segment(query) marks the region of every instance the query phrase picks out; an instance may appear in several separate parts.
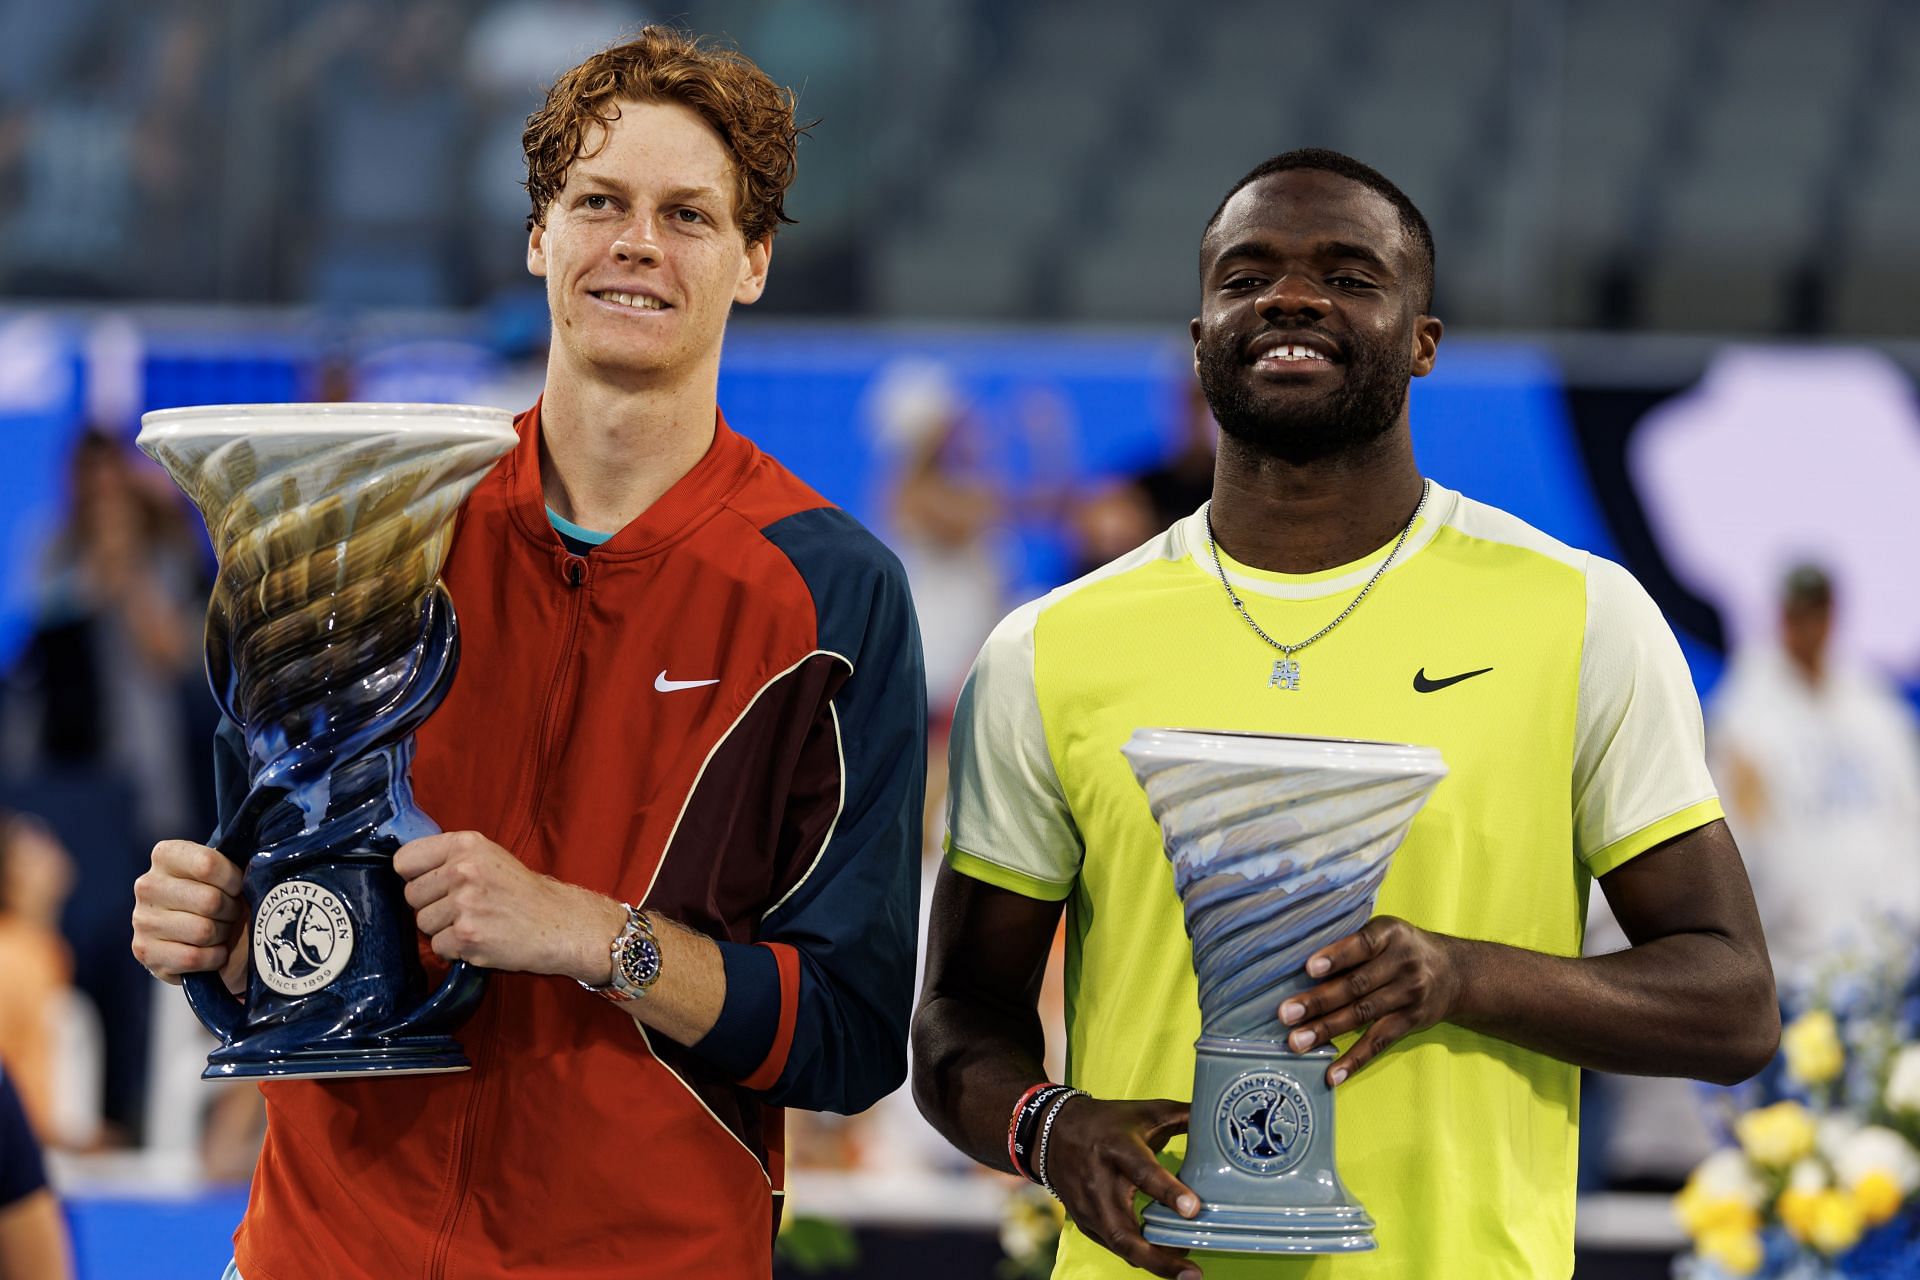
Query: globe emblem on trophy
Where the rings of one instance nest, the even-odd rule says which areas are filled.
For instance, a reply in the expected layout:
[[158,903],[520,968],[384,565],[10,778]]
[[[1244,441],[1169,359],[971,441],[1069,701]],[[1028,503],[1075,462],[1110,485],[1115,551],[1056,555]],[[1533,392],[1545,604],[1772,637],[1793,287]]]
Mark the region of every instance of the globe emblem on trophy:
[[350,916],[341,900],[313,881],[288,881],[269,892],[255,915],[253,959],[263,981],[274,990],[292,996],[323,987],[345,970],[354,943]]
[[458,633],[451,600],[438,578],[462,502],[518,437],[506,412],[455,405],[216,405],[148,413],[137,441],[194,501],[206,523],[219,564],[206,627],[206,666],[214,698],[245,741],[245,793],[212,843],[243,870],[253,965],[244,999],[234,997],[212,973],[187,976],[187,1000],[222,1043],[210,1056],[207,1077],[321,1077],[465,1070],[468,1061],[452,1034],[478,1004],[484,972],[459,962],[432,984],[420,959],[417,929],[391,858],[401,844],[439,830],[413,800],[410,775],[414,733],[445,697],[457,667]]
[[1290,1078],[1270,1073],[1252,1072],[1237,1079],[1221,1097],[1216,1119],[1221,1151],[1230,1162],[1252,1173],[1279,1173],[1295,1165],[1305,1154],[1312,1129],[1311,1111],[1301,1090]]
[[1307,957],[1366,923],[1393,856],[1418,812],[1447,771],[1437,751],[1419,745],[1149,728],[1136,732],[1122,748],[1162,832],[1192,947],[1201,1016],[1188,1144],[1179,1176],[1203,1201],[1199,1216],[1186,1220],[1157,1203],[1147,1206],[1143,1231],[1151,1242],[1180,1248],[1302,1254],[1358,1252],[1374,1248],[1373,1220],[1341,1181],[1334,1160],[1334,1105],[1325,1074],[1335,1055],[1330,1045],[1299,1054],[1289,1050],[1277,1010],[1285,998],[1316,985],[1303,971]]

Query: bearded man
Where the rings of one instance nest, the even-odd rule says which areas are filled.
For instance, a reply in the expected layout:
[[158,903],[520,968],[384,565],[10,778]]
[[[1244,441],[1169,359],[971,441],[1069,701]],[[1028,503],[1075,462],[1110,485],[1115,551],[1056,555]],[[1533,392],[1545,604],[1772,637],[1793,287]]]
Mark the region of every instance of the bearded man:
[[[1655,605],[1629,573],[1421,476],[1411,446],[1407,390],[1434,367],[1443,327],[1432,313],[1433,238],[1417,207],[1383,175],[1341,154],[1308,149],[1271,158],[1232,187],[1201,239],[1201,313],[1191,324],[1196,370],[1222,432],[1210,502],[1141,548],[1009,615],[984,646],[960,701],[951,738],[948,832],[914,1037],[915,1094],[930,1120],[975,1159],[1049,1183],[1070,1213],[1055,1277],[1199,1276],[1202,1261],[1147,1242],[1134,1209],[1138,1192],[1192,1218],[1199,1200],[1175,1178],[1200,1019],[1189,945],[1159,830],[1119,748],[1137,728],[1165,726],[1417,742],[1438,747],[1450,768],[1391,863],[1372,921],[1305,960],[1316,987],[1273,1010],[1296,1053],[1332,1042],[1339,1169],[1376,1221],[1377,1251],[1326,1258],[1207,1255],[1211,1278],[1408,1277],[1534,1280],[1572,1272],[1579,1068],[1736,1082],[1764,1066],[1779,1037],[1772,978],[1747,879],[1704,762],[1700,709],[1679,649]],[[1046,1090],[1034,994],[1064,906],[1070,1090]],[[1634,946],[1615,955],[1580,959],[1587,894],[1596,879]],[[1009,1153],[1035,1124],[1045,1150],[1025,1169]]]

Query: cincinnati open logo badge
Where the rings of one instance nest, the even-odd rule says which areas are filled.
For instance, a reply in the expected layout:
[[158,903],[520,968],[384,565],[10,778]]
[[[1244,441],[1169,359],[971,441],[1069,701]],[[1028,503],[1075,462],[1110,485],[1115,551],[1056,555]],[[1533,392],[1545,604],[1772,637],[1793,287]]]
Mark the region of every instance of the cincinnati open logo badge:
[[1300,1163],[1309,1147],[1313,1132],[1313,1118],[1305,1093],[1290,1076],[1269,1072],[1254,1072],[1241,1076],[1223,1094],[1216,1115],[1216,1133],[1222,1152],[1230,1163],[1252,1174],[1273,1175],[1283,1173]]
[[255,915],[252,946],[255,968],[268,988],[285,995],[303,995],[327,986],[345,970],[354,948],[353,922],[342,899],[315,881],[290,880],[272,888],[262,901]]

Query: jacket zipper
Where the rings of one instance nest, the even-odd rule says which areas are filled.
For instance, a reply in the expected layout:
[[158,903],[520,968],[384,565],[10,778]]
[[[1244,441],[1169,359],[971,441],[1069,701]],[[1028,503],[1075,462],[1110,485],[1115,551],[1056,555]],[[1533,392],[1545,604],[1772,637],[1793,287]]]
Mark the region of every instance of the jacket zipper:
[[[534,830],[540,796],[544,793],[544,780],[553,752],[551,739],[557,707],[578,642],[584,595],[579,589],[585,585],[589,570],[586,558],[568,554],[561,564],[561,578],[568,590],[566,637],[550,684],[537,738],[539,745],[525,821],[515,840],[503,847],[517,854]],[[488,1018],[480,1036],[480,1052],[476,1054],[472,1087],[463,1116],[454,1135],[457,1168],[453,1202],[439,1231],[428,1272],[429,1280],[444,1280],[453,1239],[464,1210],[472,1174],[473,1148],[467,1136],[476,1124],[484,1083],[479,1074],[491,1055],[496,1018]]]

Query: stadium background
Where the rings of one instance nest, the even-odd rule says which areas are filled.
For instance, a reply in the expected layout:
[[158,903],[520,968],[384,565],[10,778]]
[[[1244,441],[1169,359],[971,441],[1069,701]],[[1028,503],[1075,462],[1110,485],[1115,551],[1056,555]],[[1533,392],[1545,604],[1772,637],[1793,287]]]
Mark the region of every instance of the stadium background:
[[[1912,494],[1920,490],[1920,229],[1920,6],[1904,0],[1358,0],[1315,8],[1075,0],[713,0],[670,8],[606,0],[338,3],[317,0],[5,0],[0,13],[0,666],[18,657],[33,627],[35,564],[66,510],[66,455],[85,429],[127,433],[143,410],[194,403],[322,399],[486,401],[523,409],[537,391],[546,317],[525,259],[517,135],[545,80],[580,54],[651,18],[727,36],[798,93],[809,135],[766,301],[734,318],[720,393],[729,421],[886,535],[900,454],[886,419],[888,372],[934,368],[967,440],[966,477],[999,493],[1006,516],[979,545],[1007,607],[1070,576],[1077,561],[1073,503],[1177,447],[1191,371],[1185,337],[1200,224],[1232,180],[1264,156],[1296,145],[1333,145],[1383,170],[1425,209],[1438,241],[1437,312],[1449,323],[1437,373],[1414,389],[1415,442],[1425,470],[1566,540],[1625,562],[1662,603],[1707,694],[1731,648],[1766,631],[1777,577],[1795,559],[1820,559],[1841,584],[1843,645],[1912,688],[1920,681],[1920,601],[1906,566]],[[150,1141],[147,1151],[62,1160],[85,1275],[215,1275],[241,1201]],[[953,1275],[984,1274],[1000,1190],[933,1174],[874,1182],[824,1173],[797,1181],[797,1205],[861,1227],[869,1274],[887,1274],[887,1250],[940,1230]],[[1583,1275],[1647,1273],[1678,1240],[1662,1210],[1616,1196],[1583,1213]],[[75,895],[111,916],[127,886],[95,877]]]

